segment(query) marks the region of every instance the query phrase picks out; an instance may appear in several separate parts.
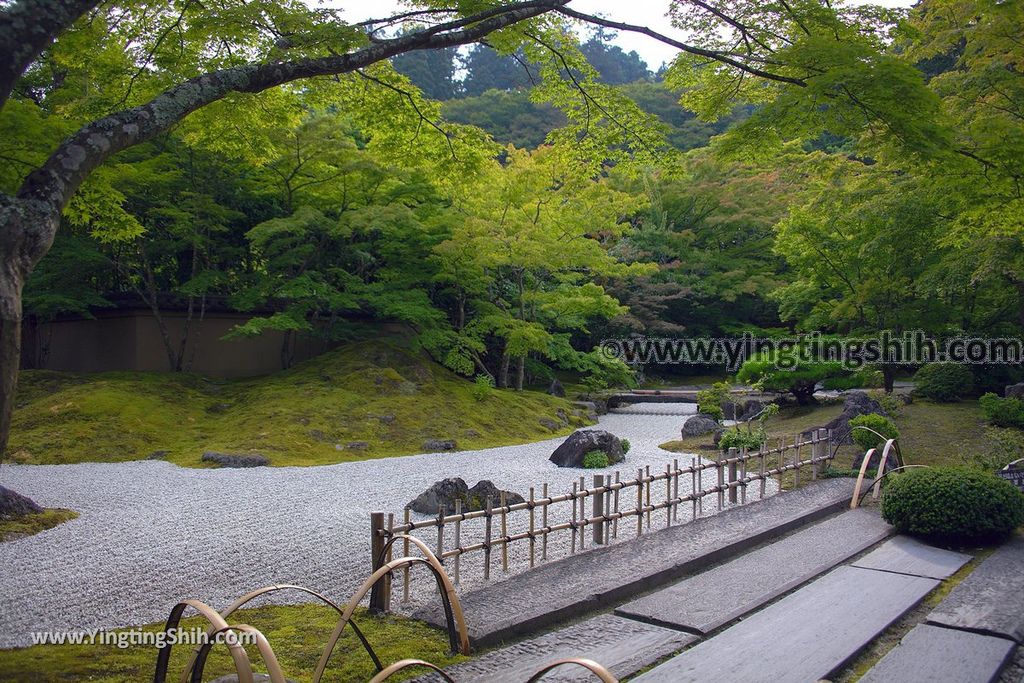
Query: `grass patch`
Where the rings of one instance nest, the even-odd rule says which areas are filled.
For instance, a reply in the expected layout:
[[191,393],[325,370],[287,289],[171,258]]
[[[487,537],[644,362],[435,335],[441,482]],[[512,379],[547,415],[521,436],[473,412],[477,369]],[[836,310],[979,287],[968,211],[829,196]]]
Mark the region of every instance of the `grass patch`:
[[54,527],[64,522],[78,517],[78,512],[65,509],[55,508],[53,509],[45,509],[41,512],[12,518],[0,518],[0,542],[9,541],[29,536]]
[[[963,464],[966,456],[984,451],[990,447],[990,432],[998,428],[987,427],[977,401],[973,400],[954,403],[937,403],[919,400],[900,409],[899,413],[892,417],[901,434],[899,443],[907,463],[927,465]],[[794,435],[825,424],[842,412],[842,404],[824,404],[813,406],[783,408],[778,414],[767,419],[764,425],[769,435],[768,446],[775,447],[781,438],[792,444]],[[703,457],[714,458],[719,452],[711,445],[711,435],[671,441],[660,446],[665,450],[683,453],[697,453]],[[850,467],[864,454],[856,445],[841,445],[837,451],[832,467],[842,471]],[[793,473],[787,473],[783,478],[783,488],[789,488],[792,483]],[[800,474],[800,482],[810,481],[809,468]]]
[[[158,651],[150,645],[134,645],[121,650],[113,644],[47,645],[0,651],[0,680],[46,683],[87,680],[97,683],[123,683],[152,680]],[[327,639],[336,624],[337,614],[332,609],[319,605],[271,606],[240,610],[230,619],[230,623],[247,623],[261,630],[268,639],[287,677],[297,680],[310,680]],[[362,607],[356,613],[356,621],[385,665],[403,658],[420,658],[443,667],[466,658],[448,656],[447,634],[423,623],[390,615],[372,616]],[[349,626],[337,646],[323,680],[331,681],[367,681],[375,674],[373,664]],[[204,680],[235,672],[225,646],[214,646],[204,672]],[[191,646],[177,645],[173,648],[167,680],[176,680],[184,669],[191,650]],[[181,629],[206,628],[206,621],[193,617],[182,620]],[[255,646],[247,648],[254,670],[265,670]],[[143,626],[144,631],[158,632],[164,627],[162,623]],[[413,669],[409,676],[425,673],[424,669]]]
[[[399,338],[354,343],[272,376],[230,381],[214,381],[188,374],[126,372],[83,375],[31,370],[21,373],[9,449],[11,461],[30,464],[54,464],[93,461],[112,462],[140,459],[153,455],[184,466],[199,467],[202,452],[210,450],[233,453],[261,452],[276,466],[315,465],[418,453],[427,439],[455,439],[461,449],[475,449],[540,440],[588,424],[582,412],[575,411],[570,401],[531,391],[494,390],[483,401],[473,397],[473,382],[453,374]],[[554,433],[540,421],[564,425]]]

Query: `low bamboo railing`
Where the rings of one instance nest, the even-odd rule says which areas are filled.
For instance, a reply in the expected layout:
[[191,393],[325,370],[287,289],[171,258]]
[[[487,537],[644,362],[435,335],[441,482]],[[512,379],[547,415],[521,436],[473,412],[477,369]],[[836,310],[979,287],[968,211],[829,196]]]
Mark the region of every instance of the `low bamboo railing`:
[[[504,495],[497,501],[487,498],[484,509],[464,512],[457,500],[453,515],[440,508],[437,515],[414,520],[410,508],[405,508],[403,521],[397,522],[394,514],[371,513],[371,554],[376,559],[389,539],[402,534],[404,554],[408,555],[409,535],[416,531],[436,531],[435,555],[448,567],[456,584],[461,583],[463,556],[480,552],[482,578],[489,581],[496,549],[500,554],[502,571],[509,571],[509,546],[526,542],[529,569],[548,559],[552,535],[568,535],[570,555],[585,550],[589,526],[593,545],[606,545],[619,537],[620,523],[635,517],[635,537],[651,531],[656,524],[655,513],[664,512],[664,527],[680,523],[680,507],[688,504],[690,521],[704,515],[705,499],[713,495],[715,511],[747,503],[749,487],[755,486],[758,500],[765,498],[767,481],[792,471],[794,487],[799,485],[801,469],[810,468],[809,479],[818,479],[833,456],[830,430],[818,429],[805,439],[779,440],[773,448],[764,443],[757,451],[735,448],[722,452],[716,461],[693,457],[688,465],[680,466],[678,458],[667,464],[664,471],[652,472],[650,466],[638,469],[635,478],[625,480],[618,470],[611,476],[596,474],[589,488],[581,476],[569,491],[552,495],[546,483],[541,486],[539,497],[535,487],[530,487],[526,501],[507,505]],[[371,607],[386,610],[390,602],[390,583],[371,596]],[[552,511],[571,504],[571,512],[564,521],[551,522]],[[475,538],[466,538],[465,524],[478,520],[483,524]],[[402,576],[403,601],[409,599],[410,581],[408,569]],[[680,494],[680,481],[689,478],[689,492]],[[523,530],[509,532],[510,520]],[[591,511],[587,512],[586,500],[591,499]]]

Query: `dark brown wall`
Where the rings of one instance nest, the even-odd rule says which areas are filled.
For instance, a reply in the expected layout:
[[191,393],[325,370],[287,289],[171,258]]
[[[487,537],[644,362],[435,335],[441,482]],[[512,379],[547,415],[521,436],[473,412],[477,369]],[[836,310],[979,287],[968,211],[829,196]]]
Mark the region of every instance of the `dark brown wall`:
[[[130,371],[166,371],[171,369],[155,318],[147,311],[121,310],[100,312],[95,319],[72,319],[34,325],[26,323],[23,336],[22,367],[75,372]],[[191,371],[214,377],[243,377],[268,374],[282,369],[281,358],[282,332],[268,331],[257,337],[230,339],[222,339],[233,327],[249,320],[247,314],[207,313],[200,326],[193,318],[190,345],[198,339]],[[295,347],[294,362],[300,362],[331,349],[330,343],[307,336],[299,336]],[[184,329],[185,314],[169,312],[164,317],[171,339],[178,345]]]

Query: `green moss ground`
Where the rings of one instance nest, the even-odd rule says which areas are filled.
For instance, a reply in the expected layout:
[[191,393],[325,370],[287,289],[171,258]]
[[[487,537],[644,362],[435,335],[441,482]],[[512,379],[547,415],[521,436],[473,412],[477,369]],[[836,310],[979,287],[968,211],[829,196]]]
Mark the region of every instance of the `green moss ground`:
[[[894,419],[900,432],[900,447],[908,463],[929,465],[948,464],[963,464],[969,456],[991,448],[990,433],[998,428],[987,427],[976,400],[945,404],[918,400],[911,404],[902,407]],[[838,404],[825,404],[811,407],[788,407],[766,421],[770,444],[776,443],[779,437],[791,443],[795,434],[824,424],[840,414],[842,406]],[[668,450],[689,453],[694,452],[712,458],[718,453],[712,446],[709,435],[668,442],[661,447]],[[845,445],[839,448],[833,466],[843,469],[848,468],[856,456],[863,455],[857,446]]]
[[[0,680],[30,683],[53,683],[69,681],[92,681],[96,683],[125,683],[152,680],[158,650],[150,645],[135,645],[121,650],[112,644],[47,645],[0,651]],[[238,611],[229,621],[233,623],[247,623],[261,630],[268,639],[287,677],[302,681],[310,680],[327,639],[336,624],[337,613],[319,604],[293,606],[270,606]],[[403,658],[420,658],[443,667],[464,658],[448,656],[447,635],[422,623],[393,616],[372,617],[363,608],[356,611],[356,622],[385,665]],[[368,680],[376,673],[372,663],[350,628],[346,628],[324,677],[325,681],[351,682]],[[234,672],[226,647],[213,647],[204,674],[204,680]],[[191,647],[179,645],[173,648],[167,680],[177,680],[187,661]],[[205,621],[194,617],[182,621],[181,629],[205,628]],[[255,670],[264,670],[258,653],[253,645],[247,648]],[[144,630],[155,632],[163,628],[163,623],[144,626]],[[414,669],[410,675],[422,674],[424,669]]]
[[[144,458],[160,450],[166,460],[185,466],[201,466],[200,457],[207,450],[235,453],[260,452],[276,466],[315,465],[422,452],[423,441],[434,438],[456,438],[460,449],[474,449],[546,439],[586,423],[574,417],[571,424],[554,433],[539,422],[543,419],[558,421],[559,408],[572,417],[572,403],[540,392],[495,390],[481,402],[472,397],[473,384],[441,367],[403,341],[391,338],[351,344],[285,371],[266,377],[232,381],[212,381],[195,375],[162,373],[109,373],[82,375],[44,371],[24,371],[20,379],[8,453],[13,462],[36,464],[125,461]],[[366,451],[345,447],[351,442],[368,442]]]
[[52,509],[46,509],[39,513],[10,518],[0,518],[0,542],[26,537],[54,527],[66,521],[76,518],[79,513],[66,509],[56,508]]

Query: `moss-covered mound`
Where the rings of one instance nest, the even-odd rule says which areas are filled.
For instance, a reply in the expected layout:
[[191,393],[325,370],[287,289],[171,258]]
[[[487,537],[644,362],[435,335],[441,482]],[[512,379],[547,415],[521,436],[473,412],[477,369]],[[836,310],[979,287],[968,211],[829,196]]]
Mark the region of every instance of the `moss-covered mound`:
[[585,424],[569,401],[537,392],[491,391],[474,397],[474,383],[452,373],[399,339],[354,343],[272,376],[234,381],[213,381],[194,375],[163,373],[109,373],[85,375],[26,370],[20,379],[9,452],[13,462],[40,463],[113,462],[157,457],[185,466],[204,466],[200,459],[206,450],[234,454],[261,453],[275,466],[322,464],[423,452],[426,440],[455,439],[458,449],[472,449],[545,439]]

